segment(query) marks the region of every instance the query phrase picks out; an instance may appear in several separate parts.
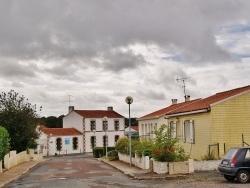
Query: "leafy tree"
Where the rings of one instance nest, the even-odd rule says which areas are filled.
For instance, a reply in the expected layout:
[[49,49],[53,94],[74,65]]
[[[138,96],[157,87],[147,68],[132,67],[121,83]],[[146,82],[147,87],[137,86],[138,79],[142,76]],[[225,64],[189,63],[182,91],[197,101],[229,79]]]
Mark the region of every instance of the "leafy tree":
[[[19,96],[19,94],[13,90],[7,93],[2,92],[0,95],[0,123],[5,127],[8,132],[10,136],[10,149],[19,152],[23,151],[27,149],[30,143],[32,143],[32,139],[36,139],[38,136],[36,129],[38,116],[37,114],[36,105],[32,105],[24,96]],[[41,106],[40,109],[41,111]]]
[[62,115],[58,117],[53,116],[45,117],[40,118],[39,120],[40,124],[42,124],[49,128],[62,128],[63,126],[63,120],[62,120],[64,116],[65,115]]
[[[4,156],[9,152],[9,146],[10,148],[9,142],[10,140],[9,135],[7,131],[4,127],[0,126],[0,160],[3,160]],[[2,165],[1,163],[0,165]]]

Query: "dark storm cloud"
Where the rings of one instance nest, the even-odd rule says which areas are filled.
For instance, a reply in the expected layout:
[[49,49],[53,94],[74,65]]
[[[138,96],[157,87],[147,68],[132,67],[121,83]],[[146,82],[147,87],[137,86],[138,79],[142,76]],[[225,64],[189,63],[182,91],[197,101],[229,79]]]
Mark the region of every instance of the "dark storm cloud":
[[[250,15],[248,1],[214,0],[209,1],[201,0],[179,1],[148,0],[138,1],[130,0],[118,1],[108,0],[104,1],[86,0],[82,1],[78,0],[72,1],[67,0],[43,1],[31,0],[19,1],[12,0],[8,1],[1,1],[0,6],[0,55],[4,57],[14,57],[24,59],[90,59],[101,56],[109,57],[104,67],[116,71],[126,68],[139,66],[144,60],[133,53],[125,54],[118,54],[114,55],[111,51],[117,48],[139,43],[145,45],[154,44],[167,49],[169,45],[173,45],[180,49],[182,58],[186,61],[197,63],[209,61],[217,62],[231,59],[231,55],[217,46],[214,36],[217,27],[221,24],[227,24],[239,21]],[[92,61],[81,61],[87,64]],[[124,55],[129,55],[128,59],[124,58]]]

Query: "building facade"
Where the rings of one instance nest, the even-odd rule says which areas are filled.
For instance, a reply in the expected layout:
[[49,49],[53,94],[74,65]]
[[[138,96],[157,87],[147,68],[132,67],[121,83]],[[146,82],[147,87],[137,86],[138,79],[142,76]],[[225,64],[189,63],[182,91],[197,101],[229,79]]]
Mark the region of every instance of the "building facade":
[[63,119],[63,128],[74,128],[78,130],[78,131],[82,133],[83,144],[82,148],[84,152],[92,152],[94,147],[114,147],[116,143],[119,138],[124,136],[125,124],[124,117],[118,113],[113,110],[113,107],[108,107],[107,110],[75,110],[74,107],[69,107],[69,112]]

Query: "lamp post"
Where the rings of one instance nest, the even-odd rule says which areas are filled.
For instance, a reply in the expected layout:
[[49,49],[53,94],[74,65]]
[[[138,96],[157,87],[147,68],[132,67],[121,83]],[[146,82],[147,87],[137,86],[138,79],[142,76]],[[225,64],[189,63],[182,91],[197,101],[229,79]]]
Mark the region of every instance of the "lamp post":
[[106,159],[107,157],[107,136],[108,122],[107,123],[108,118],[107,117],[103,117],[103,122],[105,134],[105,143],[106,155]]
[[128,96],[128,98],[127,96],[125,100],[126,102],[129,106],[129,148],[130,162],[130,167],[132,162],[131,149],[131,126],[130,111],[130,104],[134,103],[133,102],[133,98],[130,96]]

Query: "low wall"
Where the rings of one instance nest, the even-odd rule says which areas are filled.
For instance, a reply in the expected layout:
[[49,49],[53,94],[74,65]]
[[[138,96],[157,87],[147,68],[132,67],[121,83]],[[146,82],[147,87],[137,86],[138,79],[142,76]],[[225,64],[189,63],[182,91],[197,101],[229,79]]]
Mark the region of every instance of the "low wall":
[[221,160],[212,160],[208,161],[194,161],[194,170],[197,171],[204,171],[217,170],[218,168],[219,163],[220,165]]
[[[152,168],[151,170],[157,173],[172,173],[170,174],[179,173],[191,173],[197,171],[206,171],[217,170],[221,160],[201,161],[194,161],[193,159],[189,159],[188,161],[181,162],[184,164],[182,164],[178,162],[180,164],[175,163],[175,162],[170,164],[166,162],[152,161]],[[146,157],[132,157],[132,164],[142,169],[149,169],[150,163],[149,156],[144,156]],[[124,162],[126,163],[130,163],[130,159],[129,155],[125,155],[118,152],[119,160]]]
[[[7,154],[5,155],[4,160],[4,168],[8,170],[9,169],[22,163],[32,160],[36,161],[40,161],[43,160],[43,156],[42,153],[40,153],[36,154],[33,149],[30,149],[28,155],[27,151],[24,151],[17,154],[16,151],[11,151]],[[2,173],[2,163],[0,163],[1,168],[0,169],[0,173]]]
[[[149,158],[148,156],[144,156],[140,157],[136,156],[135,157],[131,157],[131,162],[133,165],[138,167],[142,169],[149,169]],[[118,153],[119,159],[119,160],[124,162],[126,163],[130,163],[130,157],[129,155],[125,155],[125,154]]]

